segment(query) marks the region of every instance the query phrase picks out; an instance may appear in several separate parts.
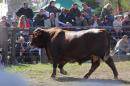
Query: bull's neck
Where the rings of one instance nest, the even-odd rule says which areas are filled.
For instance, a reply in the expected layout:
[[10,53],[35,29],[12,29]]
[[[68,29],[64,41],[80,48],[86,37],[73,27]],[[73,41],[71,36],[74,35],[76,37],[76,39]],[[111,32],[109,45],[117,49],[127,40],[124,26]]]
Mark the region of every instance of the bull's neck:
[[49,37],[50,40],[53,36],[54,36],[56,32],[54,31],[46,31]]

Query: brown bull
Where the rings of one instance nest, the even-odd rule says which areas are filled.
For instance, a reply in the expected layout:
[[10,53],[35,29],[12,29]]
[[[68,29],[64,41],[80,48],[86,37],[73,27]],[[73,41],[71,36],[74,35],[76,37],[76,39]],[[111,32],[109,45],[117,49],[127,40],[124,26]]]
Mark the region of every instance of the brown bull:
[[118,73],[112,58],[111,58],[109,54],[110,46],[110,36],[108,32],[106,30],[102,29],[93,29],[78,31],[69,31],[63,30],[59,28],[52,28],[48,29],[38,29],[33,32],[32,35],[31,45],[40,48],[45,48],[47,55],[48,55],[48,59],[52,61],[53,67],[53,72],[51,76],[51,77],[55,78],[56,74],[56,70],[57,66],[59,67],[60,71],[60,73],[65,74],[67,74],[67,72],[63,69],[64,65],[68,62],[77,62],[80,64],[88,60],[91,60],[92,64],[91,68],[88,73],[84,76],[84,78],[88,78],[95,70],[100,64],[100,59],[101,59],[112,69],[114,76],[114,78],[118,78]]

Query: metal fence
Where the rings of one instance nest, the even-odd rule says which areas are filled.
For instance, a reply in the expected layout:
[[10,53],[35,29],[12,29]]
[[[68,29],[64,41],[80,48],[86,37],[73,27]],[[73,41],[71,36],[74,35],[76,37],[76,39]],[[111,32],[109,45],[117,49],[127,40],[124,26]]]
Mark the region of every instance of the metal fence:
[[[42,63],[47,63],[48,61],[46,55],[44,51],[44,49],[39,49],[36,51],[35,49],[34,52],[30,45],[29,44],[29,36],[30,38],[29,33],[31,33],[34,29],[35,28],[31,28],[27,30],[26,29],[12,28],[8,28],[8,52],[7,50],[8,54],[7,57],[9,60],[9,62],[13,63],[17,63],[15,62],[18,57],[18,59],[21,58],[21,63],[25,63],[27,62],[23,61],[23,59],[29,62],[26,63],[33,63],[37,62],[36,63],[40,61]],[[25,40],[26,44],[26,48],[27,47],[25,51],[24,52],[21,57],[17,55],[20,55],[20,53],[21,52],[17,51],[17,46],[16,48],[18,37],[20,37],[20,35],[25,36],[26,36]],[[32,49],[32,51],[30,50]]]

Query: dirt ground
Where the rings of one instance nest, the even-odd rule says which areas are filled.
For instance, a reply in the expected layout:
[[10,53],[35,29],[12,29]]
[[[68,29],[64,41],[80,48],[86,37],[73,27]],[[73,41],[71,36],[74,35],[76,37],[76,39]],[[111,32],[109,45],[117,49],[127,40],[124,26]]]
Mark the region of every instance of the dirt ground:
[[52,82],[52,80],[40,82],[32,81],[31,82],[30,86],[130,86],[130,82],[122,81],[124,80],[119,80],[105,79],[91,79],[85,80],[80,78],[66,77],[61,77],[56,80],[53,80]]
[[30,86],[130,86],[130,61],[122,62],[116,62],[116,64],[119,74],[119,80],[115,80],[114,81],[112,72],[108,66],[103,63],[100,66],[91,76],[89,79],[83,79],[83,77],[87,72],[89,69],[91,65],[90,63],[86,63],[80,66],[77,64],[70,64],[66,66],[65,65],[65,69],[68,71],[68,75],[61,75],[58,70],[57,73],[57,78],[55,80],[51,78],[50,77],[51,73],[51,66],[49,66],[50,68],[46,68],[40,69],[39,70],[35,68],[33,69],[26,70],[26,73],[24,70],[24,75],[26,79],[29,83]]

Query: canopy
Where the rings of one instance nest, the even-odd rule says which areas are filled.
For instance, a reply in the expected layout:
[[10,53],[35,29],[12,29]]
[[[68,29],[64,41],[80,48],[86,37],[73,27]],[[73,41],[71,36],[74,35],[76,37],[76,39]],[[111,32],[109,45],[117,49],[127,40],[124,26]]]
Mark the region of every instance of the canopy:
[[73,3],[77,3],[80,9],[81,9],[82,5],[82,2],[79,0],[56,0],[56,7],[61,8],[63,7],[67,9],[70,9]]

